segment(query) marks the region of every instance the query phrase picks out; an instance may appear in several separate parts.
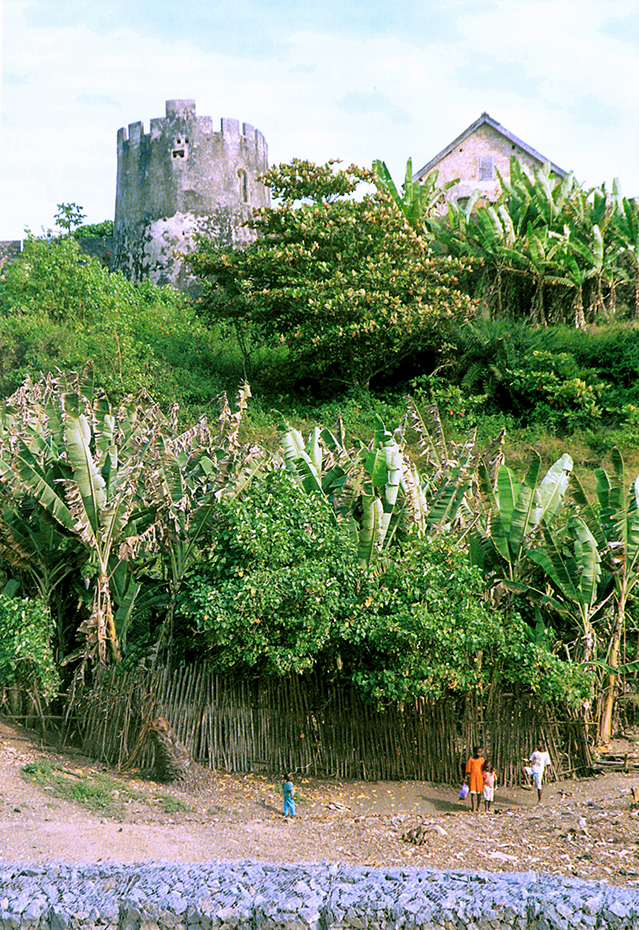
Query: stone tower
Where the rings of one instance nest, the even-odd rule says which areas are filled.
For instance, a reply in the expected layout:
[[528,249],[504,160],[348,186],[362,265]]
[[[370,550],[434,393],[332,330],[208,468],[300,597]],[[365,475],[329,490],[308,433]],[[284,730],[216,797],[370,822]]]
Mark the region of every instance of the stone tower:
[[252,126],[230,119],[222,119],[220,131],[214,131],[211,117],[196,116],[195,102],[191,100],[166,100],[166,117],[151,120],[149,133],[145,135],[142,121],[119,130],[117,141],[118,160],[114,236],[114,266],[136,281],[148,278],[156,284],[171,284],[186,290],[193,279],[183,261],[184,255],[193,250],[195,233],[206,234],[223,246],[242,246],[254,238],[252,231],[242,224],[251,217],[252,208],[269,205],[269,190],[257,179],[268,167],[268,149],[263,135]]

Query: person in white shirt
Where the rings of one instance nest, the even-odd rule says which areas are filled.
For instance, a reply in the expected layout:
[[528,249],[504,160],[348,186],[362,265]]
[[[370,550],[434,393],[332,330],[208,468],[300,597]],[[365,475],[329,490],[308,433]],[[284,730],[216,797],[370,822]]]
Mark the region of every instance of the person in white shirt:
[[530,765],[524,766],[524,771],[527,777],[529,785],[531,777],[537,791],[538,803],[542,802],[542,789],[544,772],[547,767],[552,765],[549,755],[543,742],[539,741],[529,760]]

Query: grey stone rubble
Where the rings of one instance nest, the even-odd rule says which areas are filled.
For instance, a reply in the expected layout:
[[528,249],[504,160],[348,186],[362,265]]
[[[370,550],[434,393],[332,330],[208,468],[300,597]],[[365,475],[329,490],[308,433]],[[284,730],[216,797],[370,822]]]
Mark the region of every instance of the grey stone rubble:
[[540,930],[594,930],[639,927],[639,890],[528,872],[519,874],[448,872],[419,869],[376,869],[324,863],[313,865],[279,865],[248,862],[199,865],[153,864],[54,865],[38,866],[0,862],[0,930],[75,930],[81,928],[108,930],[322,930],[462,930],[492,930],[534,928]]

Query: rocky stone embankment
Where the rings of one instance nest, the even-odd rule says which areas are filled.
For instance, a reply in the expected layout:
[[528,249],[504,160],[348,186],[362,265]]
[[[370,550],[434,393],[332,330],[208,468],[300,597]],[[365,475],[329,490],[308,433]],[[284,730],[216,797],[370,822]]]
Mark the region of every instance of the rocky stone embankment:
[[507,930],[595,930],[639,927],[639,891],[529,872],[517,874],[446,872],[421,869],[366,869],[325,862],[313,866],[242,863],[186,866],[171,864],[124,866],[112,864],[80,866],[0,864],[0,930],[96,930],[325,930]]

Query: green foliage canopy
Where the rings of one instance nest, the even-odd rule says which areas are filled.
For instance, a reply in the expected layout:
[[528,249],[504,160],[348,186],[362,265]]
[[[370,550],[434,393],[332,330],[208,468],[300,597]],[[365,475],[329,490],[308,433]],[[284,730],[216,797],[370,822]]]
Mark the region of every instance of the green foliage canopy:
[[235,389],[242,366],[236,350],[216,332],[202,326],[186,297],[170,287],[158,287],[147,281],[136,285],[119,273],[111,273],[95,258],[82,254],[74,237],[61,237],[49,243],[30,237],[20,258],[4,268],[0,280],[0,392],[7,397],[29,376],[35,381],[42,372],[81,371],[90,360],[97,382],[115,402],[144,388],[166,407],[177,401],[183,418],[195,419],[228,384]]
[[587,676],[558,659],[550,650],[532,643],[519,616],[507,619],[484,604],[482,575],[469,565],[464,551],[449,537],[418,541],[390,560],[384,572],[358,568],[356,544],[344,527],[336,523],[328,500],[306,493],[284,472],[275,470],[253,485],[249,496],[222,504],[210,548],[179,595],[176,617],[187,643],[194,633],[196,646],[219,671],[282,675],[316,669],[351,680],[370,699],[379,704],[422,696],[434,699],[449,694],[486,693],[495,677],[549,700],[561,697],[575,703],[587,690]]
[[212,322],[231,321],[241,338],[287,345],[298,371],[368,388],[372,377],[391,370],[425,344],[437,342],[446,323],[467,319],[474,314],[474,303],[459,290],[458,279],[464,262],[432,254],[425,240],[409,224],[384,192],[366,193],[358,199],[352,196],[361,183],[372,183],[372,172],[354,166],[336,171],[334,161],[322,166],[296,160],[268,171],[264,180],[281,202],[276,207],[257,210],[252,224],[259,238],[244,250],[218,250],[210,241],[202,240],[192,266],[207,285],[199,305],[203,317]]

